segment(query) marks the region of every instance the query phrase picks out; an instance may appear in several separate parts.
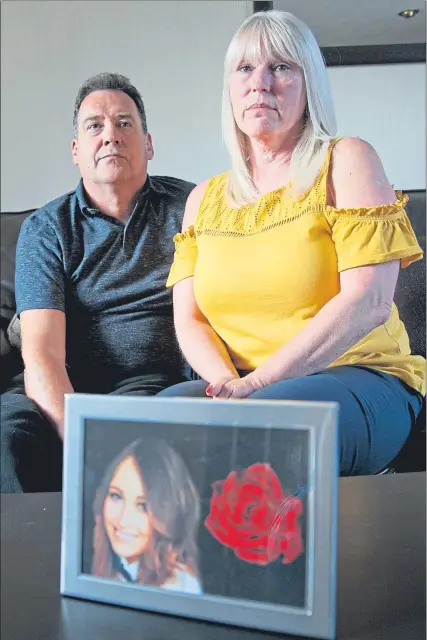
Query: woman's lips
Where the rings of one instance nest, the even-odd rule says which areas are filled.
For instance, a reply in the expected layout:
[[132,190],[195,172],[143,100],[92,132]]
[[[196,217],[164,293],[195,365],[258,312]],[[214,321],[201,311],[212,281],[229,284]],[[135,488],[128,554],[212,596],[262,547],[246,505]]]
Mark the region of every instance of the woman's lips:
[[271,105],[263,104],[256,104],[249,107],[249,110],[265,110],[265,109],[269,110],[273,110],[273,107],[269,106]]
[[115,529],[114,531],[115,537],[124,542],[132,542],[138,537],[137,535],[128,533]]

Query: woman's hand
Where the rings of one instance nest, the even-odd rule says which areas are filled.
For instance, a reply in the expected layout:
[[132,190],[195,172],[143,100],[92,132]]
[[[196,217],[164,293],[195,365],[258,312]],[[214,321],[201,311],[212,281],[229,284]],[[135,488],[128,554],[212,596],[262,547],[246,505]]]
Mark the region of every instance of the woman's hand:
[[209,385],[206,390],[206,394],[214,399],[218,398],[222,399],[239,398],[245,398],[247,397],[264,386],[252,373],[242,378],[235,377],[230,379],[223,379],[215,383]]
[[206,390],[206,395],[214,398],[218,394],[219,394],[225,385],[234,380],[241,380],[237,373],[236,375],[230,374],[230,375],[222,377],[214,383],[209,384]]

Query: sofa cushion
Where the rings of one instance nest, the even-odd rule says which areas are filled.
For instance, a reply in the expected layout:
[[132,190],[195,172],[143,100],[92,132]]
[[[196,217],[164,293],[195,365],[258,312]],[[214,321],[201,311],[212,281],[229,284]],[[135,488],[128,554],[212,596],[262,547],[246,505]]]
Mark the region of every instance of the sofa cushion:
[[15,257],[17,240],[23,221],[35,210],[30,210],[20,213],[1,213],[0,218],[1,248],[0,268],[1,270],[1,288],[0,315],[3,328],[3,319],[9,324],[15,312]]
[[2,391],[7,384],[8,380],[22,370],[22,362],[19,351],[12,347],[8,338],[7,329],[15,313],[15,259],[16,245],[21,225],[24,219],[30,215],[34,210],[28,210],[20,213],[1,213],[0,218],[0,231],[1,249],[0,262],[1,284],[0,313],[0,353],[1,359],[0,376],[1,374],[0,385]]
[[400,316],[406,327],[410,340],[412,352],[419,355],[426,356],[426,264],[426,219],[425,215],[426,207],[426,191],[408,191],[409,199],[406,210],[420,245],[424,252],[423,259],[413,263],[407,269],[401,269],[396,289],[395,300]]
[[21,334],[20,321],[19,317],[15,314],[12,319],[8,327],[7,331],[7,335],[9,342],[11,346],[21,350]]

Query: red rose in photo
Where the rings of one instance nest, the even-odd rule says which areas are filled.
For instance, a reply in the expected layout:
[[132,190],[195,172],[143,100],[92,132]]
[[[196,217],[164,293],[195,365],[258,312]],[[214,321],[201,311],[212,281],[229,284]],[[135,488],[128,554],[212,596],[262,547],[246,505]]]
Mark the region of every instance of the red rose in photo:
[[214,483],[210,512],[204,523],[210,532],[220,543],[233,549],[237,557],[245,561],[261,565],[267,565],[282,556],[282,563],[291,563],[303,553],[302,538],[298,519],[302,512],[302,503],[298,497],[284,495],[278,478],[269,464],[257,463],[239,472],[233,471],[223,480]]

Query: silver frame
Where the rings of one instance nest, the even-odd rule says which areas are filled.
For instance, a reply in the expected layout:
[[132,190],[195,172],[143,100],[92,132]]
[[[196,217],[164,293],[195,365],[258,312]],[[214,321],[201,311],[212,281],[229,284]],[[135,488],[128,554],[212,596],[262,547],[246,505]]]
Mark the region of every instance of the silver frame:
[[[337,423],[338,405],[334,403],[246,400],[211,401],[203,399],[107,396],[103,395],[70,394],[66,396],[65,411],[64,468],[60,591],[63,595],[151,611],[269,631],[331,639],[335,638],[338,469]],[[306,580],[306,609],[209,595],[202,596],[169,592],[141,585],[131,585],[82,574],[83,500],[85,421],[90,419],[105,420],[165,422],[177,424],[209,426],[217,428],[237,427],[303,429],[309,432],[309,452],[308,517]]]

